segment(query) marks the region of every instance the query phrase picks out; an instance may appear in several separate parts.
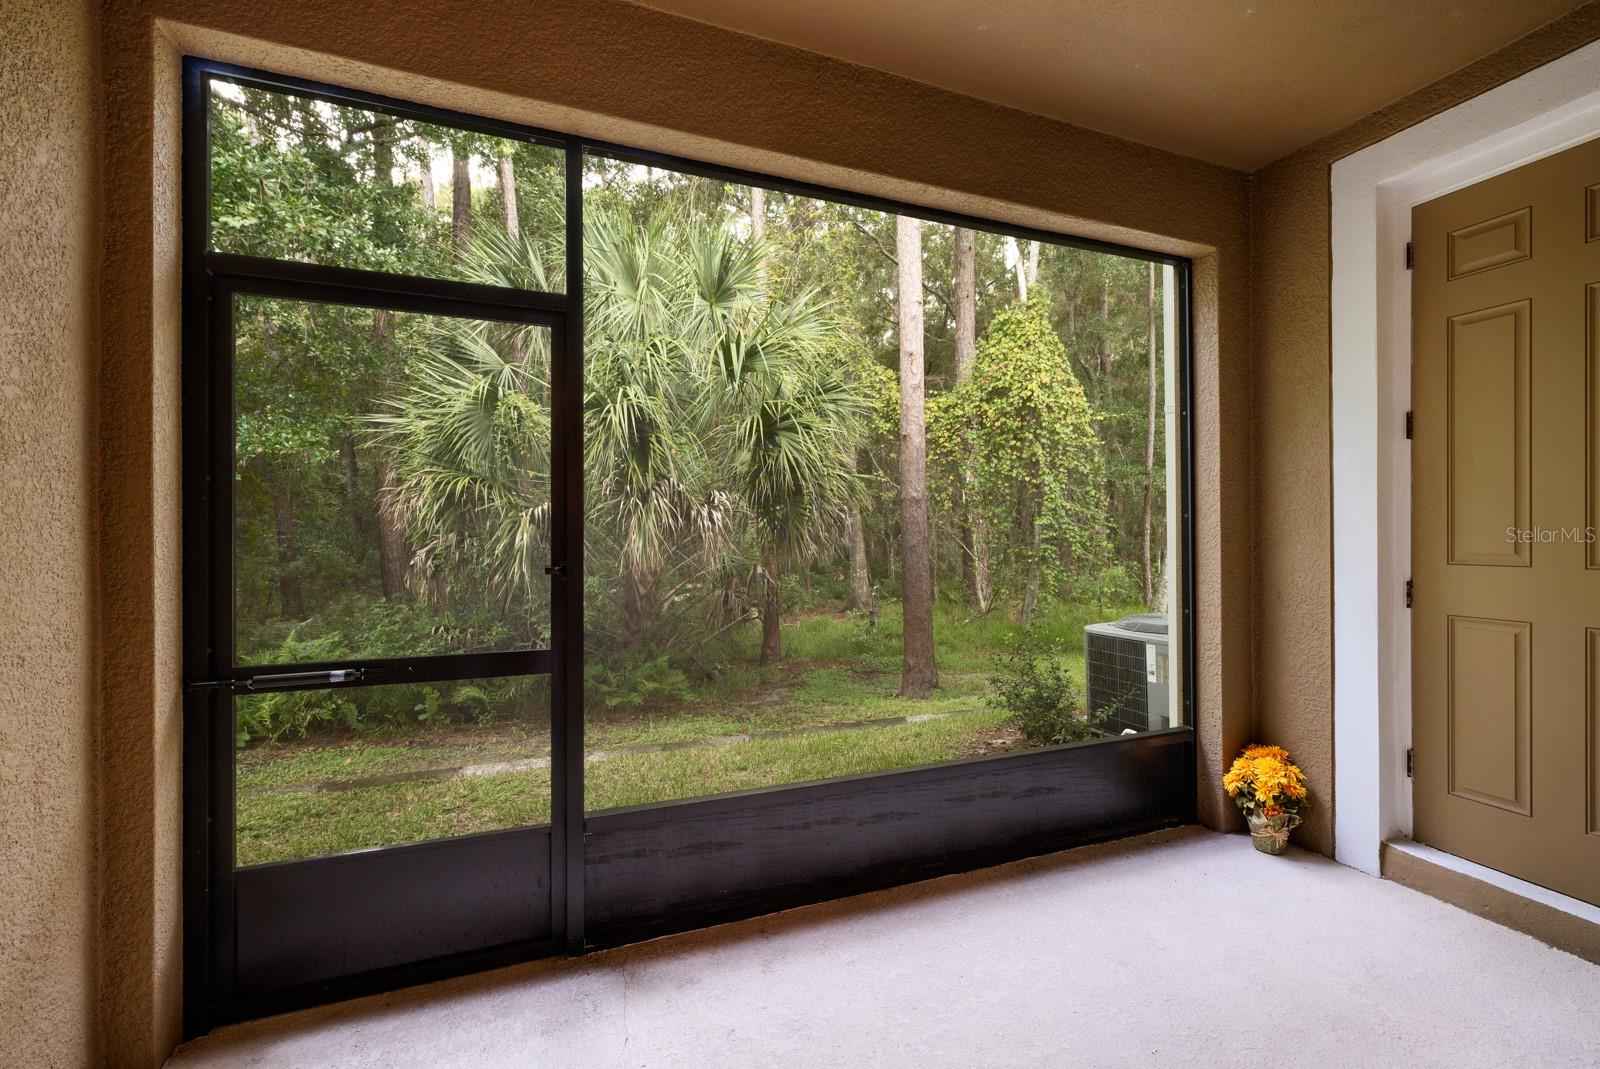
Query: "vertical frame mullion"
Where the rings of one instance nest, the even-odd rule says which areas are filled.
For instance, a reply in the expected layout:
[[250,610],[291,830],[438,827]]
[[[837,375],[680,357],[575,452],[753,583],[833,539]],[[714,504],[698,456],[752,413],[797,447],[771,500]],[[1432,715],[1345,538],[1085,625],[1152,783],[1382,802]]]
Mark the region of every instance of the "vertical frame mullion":
[[[209,432],[210,404],[207,285],[203,266],[209,186],[208,76],[200,66],[186,60],[183,72],[182,152],[182,235],[183,257],[182,324],[183,490],[185,511],[191,514],[182,525],[183,567],[183,655],[185,679],[205,677],[213,672],[209,626],[210,494]],[[186,690],[183,697],[183,1033],[190,1038],[209,1030],[212,1013],[211,921],[211,775],[212,699],[206,694]]]
[[566,269],[567,309],[559,346],[552,349],[552,497],[556,510],[552,558],[558,572],[553,587],[555,665],[552,737],[552,884],[561,894],[554,902],[553,922],[568,952],[580,952],[584,945],[584,805],[583,610],[584,568],[583,313],[583,151],[580,144],[568,142],[565,161]]
[[[1180,682],[1186,724],[1193,734],[1192,756],[1186,793],[1190,821],[1197,817],[1202,738],[1198,715],[1198,679],[1196,617],[1195,609],[1198,586],[1195,572],[1197,557],[1194,511],[1194,440],[1192,411],[1194,393],[1192,296],[1193,292],[1193,260],[1185,259],[1178,263],[1174,272],[1178,313],[1179,407],[1177,432],[1181,434],[1181,468],[1177,490],[1180,495],[1182,572],[1183,588],[1179,593],[1184,677]],[[1169,493],[1173,492],[1169,473]]]
[[[236,312],[233,286],[229,281],[212,277],[207,279],[209,414],[208,437],[210,493],[207,520],[209,540],[209,661],[213,672],[220,673],[233,665],[235,646],[234,583],[234,542],[236,425],[234,407]],[[232,1005],[234,992],[234,876],[236,809],[234,745],[235,699],[230,692],[212,692],[207,717],[210,736],[209,770],[211,823],[209,840],[211,917],[210,927],[213,1010]]]

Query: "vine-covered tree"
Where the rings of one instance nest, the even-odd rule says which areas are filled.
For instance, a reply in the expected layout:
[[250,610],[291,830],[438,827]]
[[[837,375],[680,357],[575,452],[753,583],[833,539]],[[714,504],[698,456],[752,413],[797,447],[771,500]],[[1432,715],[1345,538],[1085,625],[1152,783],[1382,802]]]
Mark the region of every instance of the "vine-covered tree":
[[1093,572],[1104,563],[1108,552],[1103,456],[1091,408],[1058,336],[1051,330],[1045,301],[1036,299],[998,313],[979,347],[972,379],[945,397],[936,410],[931,438],[937,463],[944,473],[945,501],[967,489],[967,472],[974,474],[970,505],[982,515],[992,536],[1000,585],[1013,598],[1017,619],[1031,623],[1044,590],[1062,591],[1072,578]]

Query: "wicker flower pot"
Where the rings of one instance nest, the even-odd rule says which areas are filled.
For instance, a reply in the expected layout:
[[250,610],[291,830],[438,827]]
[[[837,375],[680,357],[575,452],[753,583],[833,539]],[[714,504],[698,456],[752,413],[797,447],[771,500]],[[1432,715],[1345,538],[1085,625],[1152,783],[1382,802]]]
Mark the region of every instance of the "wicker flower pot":
[[1270,816],[1257,813],[1248,813],[1247,820],[1253,843],[1257,850],[1273,855],[1280,855],[1285,852],[1291,831],[1300,823],[1299,815],[1292,813],[1281,813]]

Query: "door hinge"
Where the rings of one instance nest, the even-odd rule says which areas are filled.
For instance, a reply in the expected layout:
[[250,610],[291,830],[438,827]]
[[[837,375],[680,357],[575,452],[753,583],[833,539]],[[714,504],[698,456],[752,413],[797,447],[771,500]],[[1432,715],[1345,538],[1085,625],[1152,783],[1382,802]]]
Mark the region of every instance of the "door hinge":
[[1413,439],[1414,433],[1414,413],[1408,410],[1405,415],[1405,438],[1409,440]]
[[1407,778],[1414,778],[1414,749],[1408,748],[1406,751],[1406,763],[1405,768]]
[[1413,606],[1414,596],[1414,587],[1413,580],[1409,579],[1405,581],[1404,596],[1405,594],[1405,607],[1409,609]]
[[1409,241],[1405,243],[1404,258],[1405,268],[1409,270],[1414,268],[1414,245]]

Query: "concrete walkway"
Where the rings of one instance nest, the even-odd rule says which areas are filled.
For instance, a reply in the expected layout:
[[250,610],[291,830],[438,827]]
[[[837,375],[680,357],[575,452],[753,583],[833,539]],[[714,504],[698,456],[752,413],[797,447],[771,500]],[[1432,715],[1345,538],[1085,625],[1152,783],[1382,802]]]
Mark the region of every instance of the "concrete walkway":
[[1600,1065],[1600,968],[1433,899],[1299,851],[1276,859],[1254,852],[1246,838],[1185,829],[1079,850],[568,961],[546,962],[221,1030],[180,1050],[170,1069],[236,1067],[493,1067],[597,1069],[604,1067],[919,1067],[1306,1066],[1591,1067]]

